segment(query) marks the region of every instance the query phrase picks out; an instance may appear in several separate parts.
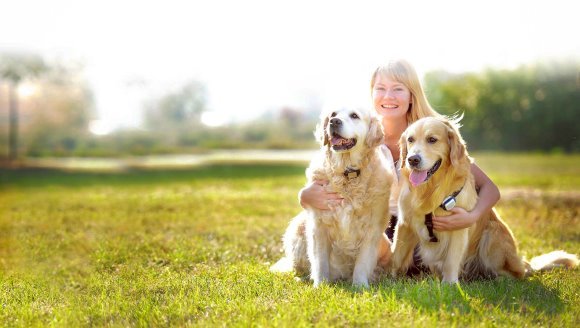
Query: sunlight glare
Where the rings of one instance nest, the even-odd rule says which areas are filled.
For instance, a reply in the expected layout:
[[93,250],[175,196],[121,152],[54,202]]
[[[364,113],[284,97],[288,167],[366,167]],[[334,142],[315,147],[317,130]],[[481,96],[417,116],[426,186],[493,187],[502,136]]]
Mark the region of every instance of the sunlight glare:
[[226,122],[225,114],[216,112],[214,111],[207,111],[202,113],[201,118],[201,122],[205,125],[209,127],[216,127],[223,126]]
[[22,83],[18,88],[17,93],[18,91],[18,96],[22,98],[27,98],[33,95],[36,91],[36,86],[30,83]]
[[112,132],[113,129],[111,124],[109,122],[102,120],[94,120],[89,123],[89,131],[95,135],[100,136],[106,135]]

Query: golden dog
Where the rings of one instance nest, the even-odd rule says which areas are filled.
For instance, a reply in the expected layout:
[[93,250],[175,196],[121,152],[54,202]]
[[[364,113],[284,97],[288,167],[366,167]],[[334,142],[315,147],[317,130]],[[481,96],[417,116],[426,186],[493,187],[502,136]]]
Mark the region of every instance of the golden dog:
[[464,281],[480,278],[491,278],[501,275],[522,278],[534,270],[543,270],[558,265],[572,267],[578,264],[577,256],[561,251],[557,251],[534,258],[531,262],[524,261],[518,254],[516,241],[510,229],[501,219],[495,209],[478,219],[476,223],[469,228],[454,231],[434,232],[430,221],[431,215],[442,216],[450,214],[447,210],[456,205],[469,211],[473,209],[478,199],[474,178],[470,169],[472,161],[468,154],[463,140],[459,133],[457,123],[441,118],[424,118],[407,127],[400,140],[402,165],[401,174],[402,184],[399,200],[399,218],[392,247],[391,271],[395,275],[406,272],[412,258],[414,247],[418,244],[421,257],[430,270],[442,278],[443,282],[456,283],[460,276]]
[[310,208],[304,211],[292,220],[283,238],[285,256],[272,267],[272,271],[290,271],[294,269],[301,273],[309,272],[315,287],[324,282],[342,279],[351,280],[354,285],[366,287],[372,278],[380,256],[379,249],[383,255],[380,263],[387,262],[390,255],[388,239],[384,233],[388,222],[388,203],[393,177],[388,165],[378,146],[383,142],[384,135],[378,120],[370,111],[345,107],[339,107],[322,114],[316,134],[321,144],[321,150],[311,162],[306,174],[309,183],[316,180],[329,180],[328,188],[337,192],[344,198],[343,202],[326,211]]

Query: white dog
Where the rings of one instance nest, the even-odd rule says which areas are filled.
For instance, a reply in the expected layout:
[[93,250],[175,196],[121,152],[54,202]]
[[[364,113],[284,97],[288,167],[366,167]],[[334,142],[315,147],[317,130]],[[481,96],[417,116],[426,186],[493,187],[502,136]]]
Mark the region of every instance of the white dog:
[[[328,188],[339,193],[345,200],[340,204],[331,206],[331,211],[323,211],[312,208],[305,210],[292,220],[283,238],[285,252],[285,256],[272,267],[272,271],[289,271],[294,270],[304,273],[309,271],[315,287],[326,281],[335,281],[341,279],[351,280],[354,285],[367,287],[379,260],[379,247],[388,249],[390,244],[384,233],[388,223],[388,208],[390,192],[393,176],[378,146],[383,142],[384,135],[378,120],[370,111],[346,107],[341,107],[323,112],[320,123],[317,128],[316,135],[321,144],[321,150],[311,162],[306,174],[309,183],[316,180],[329,180]],[[381,263],[389,261],[381,258]]]

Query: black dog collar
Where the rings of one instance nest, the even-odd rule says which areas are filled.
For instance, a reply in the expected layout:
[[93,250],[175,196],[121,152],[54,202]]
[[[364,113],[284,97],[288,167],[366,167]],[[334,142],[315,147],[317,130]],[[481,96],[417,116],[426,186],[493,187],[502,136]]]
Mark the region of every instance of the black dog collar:
[[343,174],[344,174],[344,176],[350,179],[356,178],[356,177],[360,176],[361,169],[353,169],[349,167],[349,168],[346,169]]
[[432,242],[438,242],[438,240],[433,231],[433,223],[432,219],[433,215],[432,213],[429,213],[425,215],[425,224],[428,230],[429,235],[430,239],[429,241]]
[[[442,203],[439,207],[443,209],[448,211],[452,209],[455,205],[456,204],[456,200],[455,199],[462,190],[463,186],[461,188],[450,195],[451,196],[446,197]],[[438,242],[438,240],[433,231],[433,222],[432,220],[433,214],[432,212],[425,215],[425,224],[428,230],[429,235],[430,239],[429,241],[432,242]]]

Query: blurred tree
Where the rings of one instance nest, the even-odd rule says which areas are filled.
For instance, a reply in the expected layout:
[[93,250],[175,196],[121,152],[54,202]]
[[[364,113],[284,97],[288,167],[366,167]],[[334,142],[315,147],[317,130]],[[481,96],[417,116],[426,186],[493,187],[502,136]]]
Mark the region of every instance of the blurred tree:
[[206,109],[207,98],[205,86],[201,83],[197,81],[191,81],[175,92],[170,93],[156,100],[151,101],[145,108],[144,119],[145,126],[148,130],[161,135],[167,139],[170,143],[178,144],[180,140],[187,140],[181,137],[193,129],[201,127],[201,115]]
[[291,127],[295,126],[301,122],[303,118],[303,115],[301,111],[297,109],[290,107],[283,107],[280,111],[280,118],[281,122],[289,127]]
[[575,152],[580,150],[580,138],[577,117],[579,113],[580,95],[580,63],[576,60],[561,60],[530,65],[525,65],[513,70],[488,69],[479,73],[452,74],[444,72],[432,72],[426,75],[425,80],[429,99],[435,108],[444,114],[451,114],[458,111],[464,113],[462,133],[470,146],[475,149],[502,150],[541,150],[545,151],[560,150]]
[[477,148],[481,146],[479,142],[482,137],[482,119],[484,115],[479,108],[478,103],[481,93],[487,88],[477,74],[473,73],[457,74],[452,74],[441,71],[429,72],[425,77],[425,87],[430,103],[441,113],[449,116],[464,114],[464,118],[462,122],[462,134],[466,140],[473,140],[468,144],[472,147]]
[[533,130],[535,139],[529,140],[540,149],[549,149],[571,151],[580,151],[580,131],[578,117],[580,113],[580,62],[576,61],[550,62],[533,66],[533,79],[527,95],[526,109],[523,116],[523,124]]
[[[74,78],[75,72],[60,72],[58,81],[50,80],[44,81],[38,92],[28,105],[30,109],[28,113],[28,120],[25,133],[28,154],[35,156],[47,155],[72,156],[78,149],[83,148],[83,143],[88,142],[89,137],[88,126],[92,116],[92,111],[94,102],[92,93],[84,81]],[[68,81],[65,80],[68,74]]]
[[37,77],[47,71],[47,67],[44,61],[40,56],[32,54],[0,54],[0,78],[7,81],[9,86],[9,160],[16,160],[18,156],[18,124],[19,120],[18,97],[17,91],[20,84],[23,80],[30,79]]

